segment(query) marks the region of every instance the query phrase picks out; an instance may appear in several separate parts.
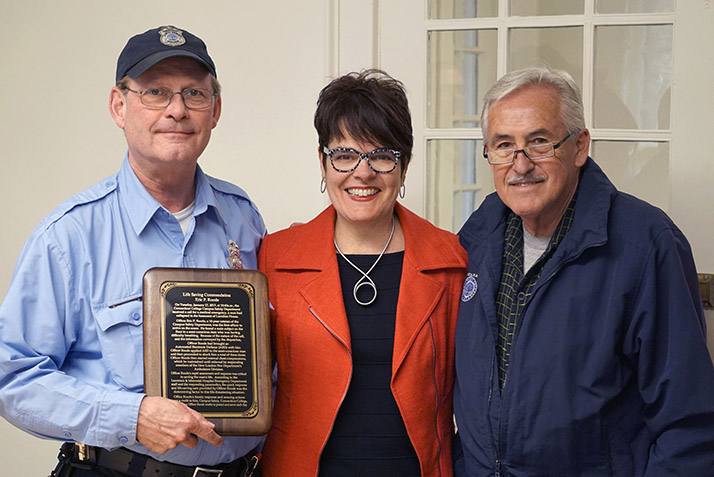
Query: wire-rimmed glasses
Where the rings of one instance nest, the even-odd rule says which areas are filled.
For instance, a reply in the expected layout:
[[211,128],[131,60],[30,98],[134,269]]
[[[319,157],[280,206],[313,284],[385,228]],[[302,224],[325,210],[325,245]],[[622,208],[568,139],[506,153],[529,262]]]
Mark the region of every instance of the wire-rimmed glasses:
[[571,132],[558,143],[552,143],[534,144],[521,149],[509,148],[488,150],[487,145],[484,145],[483,151],[483,155],[491,165],[509,164],[514,162],[517,153],[521,152],[529,159],[534,161],[554,156],[555,150],[567,141],[575,132]]
[[187,88],[181,91],[175,92],[166,87],[158,87],[153,86],[140,90],[134,90],[127,87],[127,90],[139,95],[143,105],[149,108],[156,109],[162,109],[167,107],[170,103],[174,95],[180,94],[186,108],[194,110],[198,110],[207,109],[211,107],[217,94],[206,89],[196,88]]

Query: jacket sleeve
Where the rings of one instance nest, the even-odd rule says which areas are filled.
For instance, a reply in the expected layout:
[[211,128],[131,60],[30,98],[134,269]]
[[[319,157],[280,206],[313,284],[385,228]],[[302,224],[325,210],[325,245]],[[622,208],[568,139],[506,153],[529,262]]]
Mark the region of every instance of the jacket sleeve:
[[[274,305],[275,298],[275,294],[270,282],[268,282],[269,300],[270,327],[271,331],[271,344],[272,366],[272,401],[274,404],[276,398],[278,374],[277,363],[277,359],[275,349],[275,329],[276,309]],[[271,243],[272,236],[266,235],[262,241],[258,255],[258,269],[269,278],[271,270],[270,262],[271,258],[269,254],[269,247]]]
[[[92,353],[89,349],[76,349],[81,333],[88,333],[79,325],[78,316],[93,313],[80,286],[65,257],[47,237],[51,233],[42,229],[31,237],[21,255],[8,293],[0,308],[0,412],[9,422],[23,430],[39,437],[78,441],[109,448],[135,443],[136,420],[143,394],[97,386],[63,371],[71,366],[70,353]],[[94,369],[101,380],[105,370]]]
[[632,320],[626,330],[625,353],[636,368],[639,392],[644,402],[643,414],[652,438],[645,475],[708,475],[714,467],[714,368],[707,349],[705,324],[694,263],[689,245],[680,231],[670,227],[661,232],[654,240],[633,304]]

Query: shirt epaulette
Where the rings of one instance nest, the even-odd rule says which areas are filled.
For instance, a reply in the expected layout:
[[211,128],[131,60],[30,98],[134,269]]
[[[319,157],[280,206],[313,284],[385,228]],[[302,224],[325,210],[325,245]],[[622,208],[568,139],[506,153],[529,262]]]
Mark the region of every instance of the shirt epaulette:
[[223,193],[237,196],[252,202],[247,193],[243,189],[236,185],[232,183],[218,179],[209,175],[205,175],[210,184],[212,188],[218,191]]

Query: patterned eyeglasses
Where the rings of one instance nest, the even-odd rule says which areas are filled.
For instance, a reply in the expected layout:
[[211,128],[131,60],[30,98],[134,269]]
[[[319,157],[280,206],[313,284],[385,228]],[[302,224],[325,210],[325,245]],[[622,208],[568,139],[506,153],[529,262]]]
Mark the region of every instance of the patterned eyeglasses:
[[393,171],[396,167],[402,152],[386,148],[379,148],[367,153],[362,153],[351,148],[339,147],[331,149],[324,147],[323,152],[329,156],[332,167],[339,172],[346,173],[354,171],[364,158],[371,170],[377,173],[388,173]]

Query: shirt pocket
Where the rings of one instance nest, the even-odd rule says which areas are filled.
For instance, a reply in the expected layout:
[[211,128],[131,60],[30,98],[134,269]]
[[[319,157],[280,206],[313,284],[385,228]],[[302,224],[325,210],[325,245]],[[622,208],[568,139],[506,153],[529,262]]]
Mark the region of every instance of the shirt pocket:
[[102,353],[102,358],[112,380],[124,389],[134,392],[143,392],[143,325],[142,302],[137,299],[129,301],[116,300],[111,302],[109,306],[104,305],[96,311],[97,332]]

